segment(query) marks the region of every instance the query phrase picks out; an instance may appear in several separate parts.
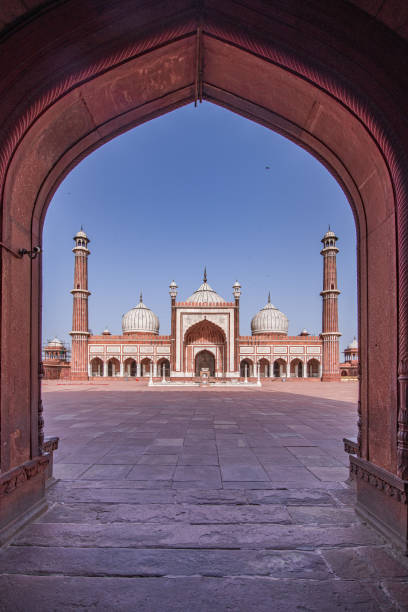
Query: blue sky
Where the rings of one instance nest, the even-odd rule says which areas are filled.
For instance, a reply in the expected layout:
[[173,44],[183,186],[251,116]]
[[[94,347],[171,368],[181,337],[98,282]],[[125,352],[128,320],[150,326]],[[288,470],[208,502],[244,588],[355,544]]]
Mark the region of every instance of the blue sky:
[[72,237],[82,224],[91,239],[89,265],[89,325],[93,333],[100,333],[107,325],[112,333],[121,333],[121,316],[137,303],[142,289],[145,303],[160,317],[162,335],[170,332],[168,284],[174,279],[179,286],[178,299],[185,300],[202,283],[203,267],[207,266],[209,284],[228,301],[232,299],[232,285],[237,278],[242,286],[240,327],[242,335],[250,335],[250,319],[266,303],[268,291],[274,304],[289,317],[289,334],[295,335],[304,327],[315,334],[321,331],[322,258],[320,241],[329,224],[339,237],[338,243],[339,313],[342,349],[357,333],[356,236],[353,215],[341,188],[325,168],[307,152],[272,131],[210,103],[204,103],[195,108],[189,105],[140,126],[109,142],[82,161],[62,182],[51,203],[45,220],[43,267],[44,279],[43,340],[57,335],[69,342],[71,329],[73,272]]

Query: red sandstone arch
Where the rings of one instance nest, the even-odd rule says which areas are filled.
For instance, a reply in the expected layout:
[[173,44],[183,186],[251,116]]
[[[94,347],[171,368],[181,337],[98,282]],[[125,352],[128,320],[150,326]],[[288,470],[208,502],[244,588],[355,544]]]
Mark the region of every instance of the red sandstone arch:
[[170,363],[169,359],[164,357],[160,358],[157,362],[157,376],[163,377],[163,365],[164,367],[164,373],[166,377],[170,377],[171,370]]
[[290,361],[290,376],[293,377],[302,377],[303,375],[304,368],[304,364],[302,360],[298,358],[295,358]]
[[124,375],[127,376],[136,377],[137,371],[137,364],[135,359],[133,358],[127,358],[124,362],[124,368],[123,366],[124,371]]
[[241,360],[240,365],[240,375],[241,377],[245,377],[245,376],[249,377],[254,375],[254,365],[253,361],[249,358],[245,358]]
[[307,373],[309,378],[317,378],[319,375],[320,367],[320,363],[317,359],[313,358],[307,361]]
[[281,377],[279,376],[285,377],[287,376],[288,368],[290,367],[289,362],[290,361],[287,361],[282,358],[279,358],[274,360],[273,366],[274,372],[274,377]]
[[258,366],[260,369],[260,376],[261,378],[265,378],[269,377],[270,373],[269,368],[270,368],[270,364],[269,360],[263,357],[259,361]]
[[[0,99],[0,178],[2,203],[1,240],[12,251],[41,245],[42,224],[50,198],[67,172],[94,148],[127,129],[199,97],[222,105],[283,134],[305,148],[325,164],[343,187],[354,213],[358,239],[358,255],[361,381],[360,457],[392,473],[408,479],[408,420],[405,394],[408,372],[408,169],[407,156],[408,126],[404,116],[406,47],[382,26],[343,2],[325,4],[311,0],[305,15],[302,3],[203,0],[199,3],[189,0],[129,7],[129,2],[100,0],[96,13],[90,0],[69,0],[63,3],[52,3],[6,34],[0,61],[2,92]],[[1,469],[5,472],[42,453],[40,371],[41,259],[19,259],[3,248],[1,252],[1,418],[2,422]]]
[[185,344],[224,344],[226,341],[225,333],[221,328],[212,322],[207,320],[202,320],[190,327],[185,334]]
[[120,363],[118,359],[114,357],[113,357],[108,360],[107,365],[107,373],[109,377],[114,377],[119,375],[120,369]]
[[92,359],[90,363],[91,367],[91,375],[92,377],[103,376],[104,374],[103,366],[103,362],[101,358],[97,357],[96,357]]

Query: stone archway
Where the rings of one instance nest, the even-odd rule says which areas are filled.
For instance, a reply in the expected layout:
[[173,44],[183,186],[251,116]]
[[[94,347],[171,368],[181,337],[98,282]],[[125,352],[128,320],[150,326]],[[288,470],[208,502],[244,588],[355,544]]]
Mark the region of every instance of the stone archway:
[[102,377],[104,372],[103,363],[102,359],[98,357],[92,359],[90,363],[91,367],[91,376],[94,377]]
[[135,359],[133,358],[127,358],[124,362],[124,375],[130,377],[136,377],[137,373],[137,363]]
[[254,375],[254,365],[252,360],[248,358],[246,358],[240,361],[240,376],[244,378],[246,377],[250,377]]
[[209,376],[214,378],[215,374],[215,357],[212,352],[206,350],[202,350],[196,354],[195,359],[195,375],[199,376],[202,368],[205,368],[209,370]]
[[[358,240],[360,381],[359,459],[352,460],[358,484],[360,510],[369,514],[365,499],[376,497],[371,510],[382,513],[381,523],[401,533],[401,525],[395,526],[396,510],[387,507],[400,503],[403,479],[408,479],[407,413],[408,347],[408,129],[404,115],[404,53],[383,53],[383,47],[389,49],[388,36],[379,24],[365,21],[365,13],[339,3],[334,7],[324,7],[321,2],[309,1],[310,19],[304,16],[299,2],[284,7],[260,0],[255,11],[251,2],[223,3],[223,12],[210,2],[198,3],[188,0],[163,7],[153,18],[149,2],[132,13],[127,2],[101,0],[95,13],[90,0],[73,0],[51,4],[7,32],[0,61],[4,88],[0,103],[0,120],[4,127],[0,138],[0,178],[2,202],[1,309],[2,314],[1,469],[4,473],[34,460],[30,474],[41,473],[48,460],[41,455],[43,442],[40,385],[41,258],[18,257],[18,250],[41,246],[42,225],[50,199],[66,173],[92,150],[127,129],[177,107],[201,98],[223,105],[292,139],[322,161],[343,187],[355,215]],[[23,478],[7,499],[7,510],[2,516],[2,526],[30,505],[32,498]],[[384,486],[373,487],[370,474],[380,467]],[[353,61],[353,36],[358,32],[354,45],[362,61]],[[393,497],[384,497],[385,484],[395,488]],[[50,71],[49,57],[59,69]]]
[[[184,338],[184,357],[185,371],[193,373],[197,376],[199,373],[196,357],[199,353],[201,348],[214,355],[214,372],[211,376],[222,374],[226,368],[226,337],[224,331],[216,324],[206,319],[204,319],[192,325],[186,332]],[[211,363],[211,372],[212,370],[212,361]]]

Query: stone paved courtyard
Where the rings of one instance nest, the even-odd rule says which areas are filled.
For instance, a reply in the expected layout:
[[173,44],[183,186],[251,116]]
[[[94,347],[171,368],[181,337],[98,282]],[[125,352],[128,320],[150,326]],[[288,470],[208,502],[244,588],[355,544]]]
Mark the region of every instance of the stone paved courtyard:
[[44,386],[46,434],[61,436],[60,447],[55,456],[55,476],[60,480],[48,490],[49,509],[0,552],[0,610],[28,611],[47,610],[227,611],[358,610],[408,610],[408,563],[369,527],[361,523],[352,508],[354,492],[346,483],[348,458],[343,451],[342,437],[355,437],[357,387],[354,383],[272,382],[258,390],[149,389],[141,383],[113,381],[109,383],[68,385],[50,383]]

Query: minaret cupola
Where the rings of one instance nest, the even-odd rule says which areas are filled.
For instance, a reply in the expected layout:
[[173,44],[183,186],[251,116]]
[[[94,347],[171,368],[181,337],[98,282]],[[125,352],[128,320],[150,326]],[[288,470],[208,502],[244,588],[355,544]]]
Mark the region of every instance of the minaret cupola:
[[73,252],[74,252],[78,249],[83,249],[89,252],[87,247],[90,240],[87,235],[83,229],[82,225],[81,228],[73,238],[75,242],[75,247],[74,245]]
[[232,287],[233,289],[234,298],[237,299],[239,299],[241,295],[241,286],[239,282],[237,280]]

